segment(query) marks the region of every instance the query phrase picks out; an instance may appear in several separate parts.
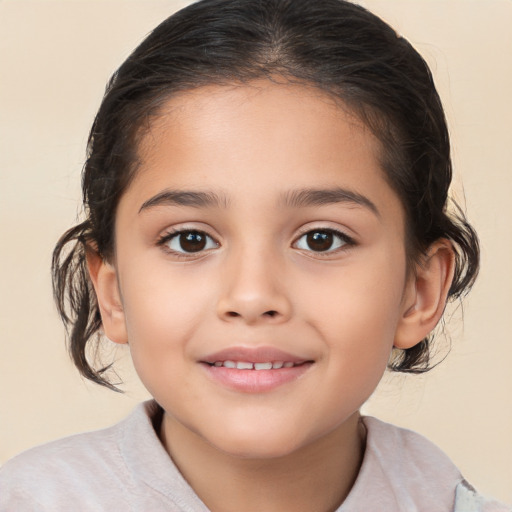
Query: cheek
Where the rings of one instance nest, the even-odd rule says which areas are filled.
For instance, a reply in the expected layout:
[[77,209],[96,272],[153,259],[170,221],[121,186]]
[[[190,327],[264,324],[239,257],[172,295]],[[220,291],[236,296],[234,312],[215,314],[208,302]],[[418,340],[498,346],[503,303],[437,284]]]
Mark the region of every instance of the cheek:
[[[378,253],[361,251],[353,261],[335,272],[317,273],[305,286],[311,291],[307,295],[307,301],[301,304],[301,308],[310,325],[317,330],[324,339],[330,352],[348,356],[344,359],[356,364],[360,361],[372,365],[384,362],[384,367],[392,347],[396,330],[401,313],[402,296],[405,283],[405,255],[403,249],[395,252],[385,251]],[[349,353],[353,353],[355,357],[348,357]]]
[[396,284],[402,282],[403,277],[394,271],[392,265],[380,266],[380,271],[371,271],[369,267],[362,269],[351,268],[347,275],[340,276],[329,283],[316,281],[316,286],[305,308],[309,326],[324,343],[325,369],[327,388],[335,391],[329,395],[330,404],[335,420],[343,419],[346,412],[358,409],[371,395],[380,381],[388,363],[399,318],[402,288]]
[[169,266],[164,264],[140,265],[138,271],[136,265],[126,265],[122,286],[123,304],[130,348],[135,365],[140,372],[147,372],[158,366],[169,369],[178,359],[178,355],[185,353],[191,348],[186,341],[194,338],[194,334],[206,317],[206,310],[211,301],[204,286],[200,286],[197,279],[192,279],[184,272],[170,270]]

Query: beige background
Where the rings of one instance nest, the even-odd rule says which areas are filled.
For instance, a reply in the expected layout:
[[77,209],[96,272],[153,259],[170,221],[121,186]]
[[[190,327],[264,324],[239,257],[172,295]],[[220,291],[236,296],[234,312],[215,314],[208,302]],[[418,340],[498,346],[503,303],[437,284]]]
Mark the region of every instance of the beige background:
[[[126,395],[118,395],[82,381],[67,358],[62,327],[52,305],[49,271],[51,251],[58,236],[74,222],[78,210],[79,178],[87,134],[108,77],[148,31],[185,1],[30,1],[0,0],[0,415],[0,463],[32,445],[78,431],[106,426],[121,418],[146,395],[130,367],[128,353],[119,351]],[[408,37],[431,64],[444,101],[452,133],[457,176],[455,192],[459,200],[465,194],[469,216],[480,233],[483,249],[483,268],[479,282],[465,303],[463,327],[460,309],[449,324],[453,345],[451,354],[441,366],[425,377],[388,377],[364,410],[384,419],[418,430],[444,448],[478,489],[512,503],[512,371],[511,299],[512,207],[512,2],[508,0],[370,0],[363,2]]]

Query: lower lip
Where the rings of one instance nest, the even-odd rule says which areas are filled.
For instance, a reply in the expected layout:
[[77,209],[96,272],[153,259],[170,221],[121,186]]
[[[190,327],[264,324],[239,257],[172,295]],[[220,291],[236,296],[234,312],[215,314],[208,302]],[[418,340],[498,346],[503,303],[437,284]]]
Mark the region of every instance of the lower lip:
[[307,362],[300,365],[289,368],[285,368],[268,370],[242,370],[223,367],[218,367],[203,363],[203,366],[212,380],[228,388],[239,392],[250,393],[262,393],[271,391],[283,385],[298,379],[312,366],[313,362]]

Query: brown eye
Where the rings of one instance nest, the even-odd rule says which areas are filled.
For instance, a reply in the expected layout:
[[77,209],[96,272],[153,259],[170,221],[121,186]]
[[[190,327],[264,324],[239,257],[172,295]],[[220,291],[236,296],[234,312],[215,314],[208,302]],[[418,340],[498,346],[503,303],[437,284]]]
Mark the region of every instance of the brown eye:
[[339,249],[346,245],[350,245],[353,244],[352,239],[343,233],[333,230],[311,230],[300,237],[296,242],[295,247],[304,250],[315,252],[333,252],[337,249]]
[[333,244],[333,234],[329,232],[320,232],[311,232],[306,235],[306,242],[308,246],[311,250],[320,252],[325,251],[331,248]]
[[172,251],[180,253],[195,253],[218,247],[218,244],[209,236],[205,233],[200,231],[196,231],[183,231],[176,233],[169,237],[165,243]]
[[190,232],[178,235],[180,247],[186,252],[197,252],[203,250],[206,246],[206,237],[202,233],[196,232]]

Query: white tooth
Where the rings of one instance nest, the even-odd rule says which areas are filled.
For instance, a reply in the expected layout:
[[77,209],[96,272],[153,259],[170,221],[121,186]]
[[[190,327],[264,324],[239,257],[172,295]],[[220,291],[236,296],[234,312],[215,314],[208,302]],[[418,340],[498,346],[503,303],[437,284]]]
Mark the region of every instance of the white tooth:
[[253,369],[253,363],[247,362],[237,362],[236,364],[236,368],[238,369],[249,370]]
[[215,367],[219,367],[223,366],[223,362],[221,361],[216,361],[214,364]]
[[278,369],[282,368],[284,363],[281,361],[277,361],[272,364],[272,368],[274,369]]
[[290,368],[294,366],[294,363],[292,362],[284,362],[283,367],[286,368]]
[[254,363],[254,369],[257,370],[267,370],[272,369],[273,366],[271,362],[266,362],[268,363]]
[[224,361],[223,366],[227,368],[236,368],[237,366],[237,364],[235,362],[227,360],[228,361]]

